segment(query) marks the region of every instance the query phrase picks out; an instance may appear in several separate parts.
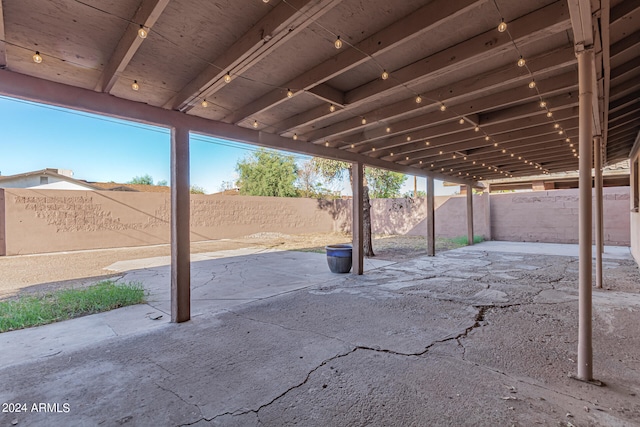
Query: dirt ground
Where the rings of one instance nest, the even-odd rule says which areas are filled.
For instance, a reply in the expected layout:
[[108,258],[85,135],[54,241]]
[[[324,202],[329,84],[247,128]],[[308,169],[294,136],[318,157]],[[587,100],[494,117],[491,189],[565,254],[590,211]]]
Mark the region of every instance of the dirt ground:
[[[91,284],[102,279],[116,276],[104,268],[118,261],[147,258],[170,255],[170,245],[158,245],[141,247],[123,248],[0,257],[0,269],[3,273],[0,277],[0,299],[12,297],[22,290],[27,291],[46,291],[65,286],[81,286]],[[319,233],[295,235],[287,235],[279,233],[260,233],[240,238],[191,243],[191,253],[199,253],[253,247],[260,247],[273,249],[324,252],[325,245],[350,242],[350,235],[339,233]],[[375,236],[373,246],[378,259],[400,261],[426,255],[426,239],[420,236]],[[437,239],[436,251],[453,249],[457,246],[448,239]]]

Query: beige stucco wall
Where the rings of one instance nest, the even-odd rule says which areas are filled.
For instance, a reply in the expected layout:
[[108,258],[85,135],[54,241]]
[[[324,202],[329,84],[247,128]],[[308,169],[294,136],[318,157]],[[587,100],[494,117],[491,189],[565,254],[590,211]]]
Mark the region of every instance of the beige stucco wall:
[[[3,222],[6,238],[6,255],[50,252],[99,248],[136,246],[169,243],[170,195],[158,193],[74,191],[5,189]],[[191,195],[191,240],[196,241],[244,236],[262,231],[290,233],[319,232],[329,232],[334,230],[333,203],[306,199],[287,199],[259,197]]]
[[[500,193],[491,195],[491,226],[494,240],[542,242],[555,243],[578,243],[578,215],[579,189],[574,189],[519,193]],[[604,235],[605,245],[630,245],[630,225],[628,212],[629,200],[629,187],[609,187],[604,189]]]
[[[640,212],[634,211],[634,204],[633,197],[630,197],[630,202],[628,205],[631,211],[630,216],[630,230],[631,242],[630,240],[631,251],[637,263],[640,265]],[[640,139],[638,139],[631,156],[631,168],[632,166],[631,175],[631,190],[630,194],[634,194],[633,191],[636,188],[640,188],[640,171],[636,174],[637,180],[633,180],[634,174],[634,169],[636,165],[636,162],[640,163]]]
[[[10,255],[101,248],[138,246],[169,243],[170,200],[168,194],[158,193],[73,191],[12,189],[0,190],[0,254]],[[340,231],[349,231],[351,218],[351,200],[333,201],[293,198],[191,195],[191,241],[239,237],[261,232],[278,232],[289,234]],[[488,194],[474,195],[474,234],[489,237],[489,230],[494,240],[531,241],[566,243],[577,243],[578,211],[578,190],[555,190],[539,192],[492,194],[490,199],[491,219],[490,230],[487,214]],[[372,199],[372,225],[374,234],[401,234],[426,235],[426,199]],[[639,259],[640,214],[629,215],[629,187],[605,188],[605,245],[633,245],[634,256]],[[466,236],[466,196],[436,197],[436,236],[441,237]]]

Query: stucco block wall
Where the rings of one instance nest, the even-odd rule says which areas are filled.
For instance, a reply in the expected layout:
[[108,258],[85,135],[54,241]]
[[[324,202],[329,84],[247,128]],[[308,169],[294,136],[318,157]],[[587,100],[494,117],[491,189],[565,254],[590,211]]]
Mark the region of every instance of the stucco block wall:
[[[170,198],[168,194],[151,193],[76,191],[4,189],[4,221],[0,220],[0,229],[5,229],[6,255],[37,253],[86,249],[136,246],[169,243],[170,235]],[[330,232],[334,230],[334,204],[308,199],[285,199],[258,197],[191,195],[191,241],[198,241],[243,236],[262,231],[290,233],[319,232]]]
[[[578,243],[578,224],[579,190],[575,189],[519,193],[506,193],[492,194],[490,203],[491,211],[492,238],[496,240],[559,243]],[[628,212],[629,200],[629,187],[606,187],[604,191],[604,235],[605,245],[630,245],[630,225]]]

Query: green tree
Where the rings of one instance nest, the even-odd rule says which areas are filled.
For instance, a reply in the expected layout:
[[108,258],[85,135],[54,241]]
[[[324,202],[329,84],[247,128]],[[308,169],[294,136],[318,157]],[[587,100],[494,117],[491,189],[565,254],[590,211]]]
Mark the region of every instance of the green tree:
[[295,184],[297,177],[297,166],[293,156],[279,153],[275,151],[260,149],[237,162],[236,169],[239,175],[238,184],[240,194],[246,195],[259,196],[296,197],[298,194]]
[[205,190],[203,187],[196,185],[192,185],[190,188],[190,193],[193,194],[205,194]]
[[131,181],[130,181],[126,183],[130,184],[153,185],[153,178],[148,174],[146,174],[142,176],[137,176],[132,179]]
[[160,186],[168,186],[168,184],[167,180],[160,180],[162,181],[158,181],[155,185]]
[[400,190],[402,186],[407,179],[407,176],[401,173],[375,168],[366,168],[365,176],[367,180],[370,191],[371,197],[376,198],[394,198],[400,196]]
[[[329,183],[340,181],[348,174],[350,183],[352,183],[352,163],[320,158],[313,158],[312,161],[319,174]],[[364,242],[363,247],[364,255],[368,257],[375,256],[372,245],[371,214],[371,209],[368,187],[366,183],[366,175],[363,190],[363,238]]]

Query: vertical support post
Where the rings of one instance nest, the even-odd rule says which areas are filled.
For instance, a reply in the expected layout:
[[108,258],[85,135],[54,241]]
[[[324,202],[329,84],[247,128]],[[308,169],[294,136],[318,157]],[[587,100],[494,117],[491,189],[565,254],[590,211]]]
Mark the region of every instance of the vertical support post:
[[595,186],[595,200],[596,204],[595,211],[595,216],[594,220],[596,229],[595,231],[596,263],[596,288],[602,288],[603,280],[603,272],[602,268],[603,256],[603,235],[603,188],[602,165],[602,139],[599,135],[594,138],[594,154]]
[[171,316],[172,322],[178,323],[188,321],[190,317],[190,203],[189,180],[189,130],[184,128],[172,128],[171,135]]
[[434,182],[434,178],[428,175],[427,180],[426,192],[427,194],[427,256],[435,256],[435,211]]
[[468,245],[474,245],[474,239],[473,216],[473,194],[472,187],[469,185],[466,186],[467,198],[467,227],[468,241]]
[[577,53],[579,78],[579,309],[577,378],[588,382],[593,379],[592,328],[592,187],[591,183],[592,151],[592,119],[593,75],[592,70],[594,58],[594,51],[592,47]]
[[364,169],[362,163],[352,163],[352,192],[353,196],[352,201],[352,254],[353,274],[362,275],[364,268],[364,240],[363,217],[364,202],[363,197],[363,189]]
[[487,233],[485,240],[492,240],[492,232],[491,209],[491,203],[490,188],[490,184],[487,184],[484,195],[486,196],[485,203],[485,217]]

